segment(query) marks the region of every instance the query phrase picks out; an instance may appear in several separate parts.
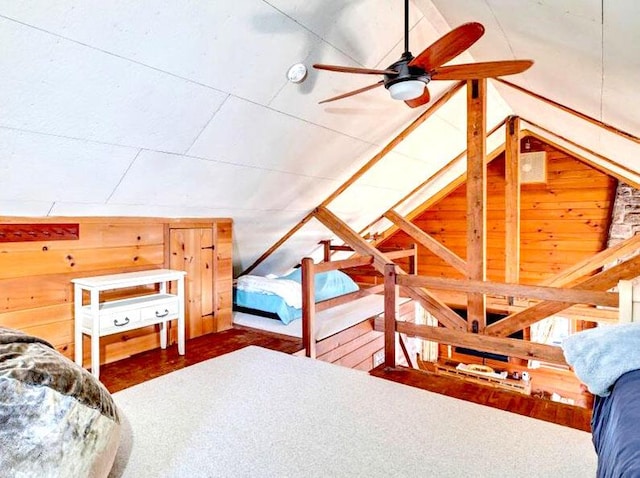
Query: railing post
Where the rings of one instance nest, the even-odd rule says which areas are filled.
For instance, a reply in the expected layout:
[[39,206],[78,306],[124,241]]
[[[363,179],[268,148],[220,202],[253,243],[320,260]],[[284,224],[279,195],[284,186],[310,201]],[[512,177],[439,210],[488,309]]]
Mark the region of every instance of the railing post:
[[407,272],[411,275],[417,275],[418,273],[418,247],[417,243],[413,243],[412,248],[414,253],[413,254],[410,258],[409,271]]
[[331,261],[331,240],[322,240],[318,242],[323,246],[323,262],[327,262]]
[[390,368],[395,368],[395,357],[396,353],[395,348],[395,335],[396,325],[397,303],[398,288],[396,284],[396,265],[392,263],[385,265],[384,284],[384,319],[385,367]]
[[302,297],[302,323],[303,343],[305,350],[305,356],[316,359],[315,321],[315,278],[314,263],[312,258],[302,258],[301,275]]

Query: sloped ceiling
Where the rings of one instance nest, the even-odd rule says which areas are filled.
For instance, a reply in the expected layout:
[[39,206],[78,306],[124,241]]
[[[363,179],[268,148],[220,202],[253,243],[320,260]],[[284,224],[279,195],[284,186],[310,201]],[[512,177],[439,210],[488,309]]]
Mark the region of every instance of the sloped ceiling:
[[[371,78],[310,70],[305,83],[288,83],[285,73],[291,64],[320,62],[383,68],[397,59],[403,50],[401,0],[342,0],[134,1],[60,0],[48,2],[4,0],[0,2],[0,82],[0,214],[18,216],[126,215],[184,217],[232,217],[235,221],[235,267],[238,272],[250,264],[380,150],[396,134],[423,111],[390,100],[382,88],[335,103],[317,105],[319,100],[372,83]],[[470,20],[483,22],[487,33],[469,52],[454,62],[518,58],[534,58],[535,68],[510,80],[540,94],[640,136],[640,120],[631,105],[640,105],[634,82],[640,77],[638,5],[630,0],[522,2],[487,0],[415,0],[411,12],[411,48],[415,55],[455,25]],[[465,108],[463,91],[329,206],[356,229],[366,226],[465,148]],[[637,146],[584,124],[507,87],[498,84],[490,93],[488,123],[491,127],[513,111],[637,171]],[[257,269],[257,273],[278,272],[312,251],[318,239],[328,234],[313,220]],[[436,81],[428,86],[435,98],[451,84]],[[500,132],[491,141],[500,143]]]

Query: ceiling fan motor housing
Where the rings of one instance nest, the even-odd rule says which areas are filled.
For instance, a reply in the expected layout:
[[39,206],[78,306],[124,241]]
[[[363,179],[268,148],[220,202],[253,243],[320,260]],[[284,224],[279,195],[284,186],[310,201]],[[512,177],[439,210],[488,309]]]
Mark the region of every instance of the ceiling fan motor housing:
[[387,90],[391,86],[398,83],[411,80],[421,81],[426,84],[428,84],[431,78],[422,68],[409,66],[409,64],[414,57],[412,56],[410,52],[405,52],[402,56],[402,58],[391,65],[386,69],[397,71],[397,75],[384,75],[384,86]]

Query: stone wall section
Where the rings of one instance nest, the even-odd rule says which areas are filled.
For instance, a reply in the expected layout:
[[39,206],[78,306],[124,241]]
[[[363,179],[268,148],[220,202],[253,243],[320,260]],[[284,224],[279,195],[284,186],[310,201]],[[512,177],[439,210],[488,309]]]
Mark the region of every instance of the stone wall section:
[[607,247],[610,247],[640,232],[640,190],[624,183],[619,183],[617,189],[612,214],[612,219],[609,234]]

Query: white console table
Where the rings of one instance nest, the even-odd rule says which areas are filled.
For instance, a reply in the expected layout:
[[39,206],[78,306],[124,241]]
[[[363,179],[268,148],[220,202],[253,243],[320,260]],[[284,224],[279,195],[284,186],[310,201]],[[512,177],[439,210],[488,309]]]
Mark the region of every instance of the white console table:
[[[83,333],[91,336],[91,370],[94,377],[99,377],[99,337],[161,323],[160,341],[162,349],[167,347],[167,321],[177,319],[178,333],[178,350],[180,355],[185,355],[185,325],[184,280],[186,272],[177,270],[158,269],[153,270],[71,279],[74,286],[74,318],[75,362],[81,366],[83,365]],[[159,291],[155,293],[136,297],[100,302],[100,291],[126,288],[159,283]],[[176,295],[168,292],[168,283],[173,281],[177,283]],[[85,290],[89,292],[90,300],[88,305],[83,305],[83,294]]]

